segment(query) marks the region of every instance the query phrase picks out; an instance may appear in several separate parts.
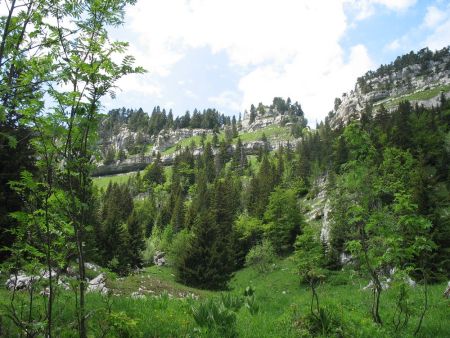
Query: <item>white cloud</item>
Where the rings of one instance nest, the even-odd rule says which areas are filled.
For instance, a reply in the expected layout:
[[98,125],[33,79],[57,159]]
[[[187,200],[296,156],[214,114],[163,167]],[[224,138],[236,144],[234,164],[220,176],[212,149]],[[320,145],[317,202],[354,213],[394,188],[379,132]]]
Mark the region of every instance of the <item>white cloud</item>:
[[116,84],[118,88],[117,93],[119,95],[124,95],[120,92],[135,92],[143,95],[147,95],[157,97],[161,97],[161,87],[147,74],[132,74],[124,77],[118,80]]
[[447,2],[447,7],[443,6],[439,8],[434,6],[429,6],[423,21],[422,26],[424,29],[428,29],[430,31],[427,36],[424,43],[432,50],[440,49],[450,45],[450,4]]
[[425,43],[426,46],[433,50],[441,49],[442,48],[450,45],[450,18],[444,22],[436,27],[432,33],[426,38]]
[[235,92],[231,91],[224,91],[217,96],[208,98],[208,101],[218,106],[219,107],[224,107],[229,109],[231,113],[237,113],[241,108],[241,99],[239,94]]
[[434,6],[428,6],[427,11],[423,22],[423,26],[427,28],[434,28],[446,18],[447,14],[445,11],[441,10]]
[[371,0],[370,2],[383,5],[392,10],[401,11],[406,9],[414,5],[417,1],[418,0]]
[[376,6],[383,6],[390,10],[399,12],[403,11],[407,9],[415,4],[417,0],[347,0],[346,3],[356,12],[355,16],[356,20],[363,20],[373,15],[376,10]]
[[189,89],[184,89],[184,94],[189,98],[194,99],[198,99],[199,97],[198,95],[191,90]]
[[6,6],[6,2],[0,2],[0,17],[3,16],[4,16],[8,15],[8,11],[9,12],[7,7]]
[[[338,90],[345,91],[353,88],[356,78],[373,66],[365,47],[360,44],[352,48],[348,62],[344,62],[340,48],[336,47],[334,52],[321,57],[312,53],[305,59],[300,55],[290,63],[281,71],[271,66],[262,67],[257,69],[240,80],[239,87],[244,93],[243,107],[247,107],[252,103],[257,103],[261,101],[266,104],[271,102],[274,96],[291,97],[294,101],[298,99],[310,123],[321,120],[332,107],[333,98],[343,94]],[[316,56],[319,60],[317,64],[311,63]]]
[[237,67],[242,75],[237,89],[243,92],[237,96],[228,91],[209,99],[209,101],[236,111],[247,109],[251,103],[267,102],[275,96],[289,96],[294,100],[299,100],[311,120],[323,118],[332,106],[333,98],[340,95],[341,91],[351,89],[357,76],[363,74],[371,64],[367,51],[363,46],[355,46],[347,61],[339,42],[346,30],[348,24],[343,5],[349,0],[319,1],[293,0],[262,1],[258,0],[222,0],[161,1],[141,0],[128,12],[129,29],[139,37],[134,47],[138,65],[143,60],[147,69],[161,75],[166,75],[171,71],[171,67],[183,57],[187,50],[194,48],[209,47],[212,53],[226,52],[232,67]]
[[400,40],[398,39],[396,39],[394,40],[385,47],[387,50],[394,51],[398,50],[400,47]]

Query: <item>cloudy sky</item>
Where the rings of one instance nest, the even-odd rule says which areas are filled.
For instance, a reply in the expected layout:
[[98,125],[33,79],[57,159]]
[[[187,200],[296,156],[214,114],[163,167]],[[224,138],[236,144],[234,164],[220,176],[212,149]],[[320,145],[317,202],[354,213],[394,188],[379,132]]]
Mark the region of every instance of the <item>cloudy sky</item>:
[[274,96],[290,97],[294,101],[299,101],[311,125],[321,120],[332,107],[334,98],[353,88],[356,78],[383,63],[391,62],[398,55],[427,46],[434,50],[450,45],[450,4],[448,0],[228,0],[139,0],[135,6],[128,9],[125,26],[111,32],[114,38],[131,42],[129,52],[136,56],[137,62],[148,70],[148,74],[128,77],[119,82],[120,90],[115,100],[104,99],[105,109],[124,106],[132,108],[141,107],[150,112],[155,105],[173,109],[175,116],[197,108],[214,107],[229,115],[236,114],[259,102],[270,103]]

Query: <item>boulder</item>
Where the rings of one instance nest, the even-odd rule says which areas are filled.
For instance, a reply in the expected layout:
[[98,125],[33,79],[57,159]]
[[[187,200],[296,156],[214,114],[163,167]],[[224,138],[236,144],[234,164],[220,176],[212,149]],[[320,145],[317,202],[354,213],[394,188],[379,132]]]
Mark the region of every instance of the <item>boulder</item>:
[[106,276],[103,272],[96,277],[90,281],[87,288],[87,292],[99,292],[103,294],[105,294],[109,291],[106,287]]
[[162,266],[166,265],[165,254],[165,252],[160,251],[156,251],[155,256],[154,254],[153,260],[154,264],[158,266]]
[[15,290],[21,290],[28,289],[33,283],[36,279],[36,277],[34,276],[28,276],[22,273],[20,273],[16,275],[10,275],[10,277],[6,282],[5,284],[8,290],[12,291]]
[[447,285],[447,287],[445,291],[444,292],[443,296],[448,299],[449,297],[450,299],[450,280]]

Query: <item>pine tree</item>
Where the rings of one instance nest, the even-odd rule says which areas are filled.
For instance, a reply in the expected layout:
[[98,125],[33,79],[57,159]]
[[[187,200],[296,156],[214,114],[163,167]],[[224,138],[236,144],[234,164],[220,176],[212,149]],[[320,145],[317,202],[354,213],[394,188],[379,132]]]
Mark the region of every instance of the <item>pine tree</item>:
[[239,134],[237,128],[237,124],[235,116],[233,114],[232,121],[232,132],[233,138],[237,138]]
[[275,183],[275,174],[274,169],[269,160],[268,155],[264,155],[262,160],[258,174],[251,180],[249,189],[249,193],[248,210],[251,215],[257,217],[262,217],[263,214],[267,205],[269,196],[274,187]]
[[184,200],[183,196],[180,192],[177,196],[173,210],[170,225],[171,223],[174,232],[178,232],[183,229],[184,225]]
[[104,263],[108,263],[115,257],[119,257],[124,244],[125,237],[125,230],[123,225],[127,220],[133,209],[133,200],[127,185],[119,185],[116,183],[110,183],[106,191],[102,205],[101,212],[101,220],[102,226],[101,230],[97,232],[97,237],[98,245],[102,254],[103,260]]
[[126,255],[125,260],[127,265],[133,268],[142,266],[142,252],[145,248],[144,233],[142,226],[139,221],[136,211],[133,211],[129,217],[127,221],[127,228],[126,241],[124,241],[126,246],[123,250]]
[[202,167],[206,175],[207,182],[209,183],[213,181],[215,177],[215,170],[214,157],[211,145],[211,143],[207,142],[209,143],[206,143],[202,157]]
[[146,167],[143,177],[143,180],[149,185],[158,184],[156,185],[163,184],[164,184],[165,180],[164,169],[161,160],[161,156],[159,152],[158,151],[156,158],[153,163],[152,163]]
[[227,283],[231,277],[234,267],[234,260],[232,226],[234,218],[234,212],[233,205],[237,202],[232,193],[233,187],[222,181],[218,181],[215,185],[211,202],[211,208],[206,208],[202,209],[195,219],[192,229],[194,236],[184,255],[177,266],[177,279],[185,284],[207,289],[222,289],[226,287]]
[[277,188],[270,196],[269,202],[266,210],[264,214],[264,219],[267,223],[267,237],[273,244],[276,251],[281,254],[285,254],[292,251],[295,240],[298,234],[300,234],[303,220],[298,204],[295,190],[291,189],[285,189]]

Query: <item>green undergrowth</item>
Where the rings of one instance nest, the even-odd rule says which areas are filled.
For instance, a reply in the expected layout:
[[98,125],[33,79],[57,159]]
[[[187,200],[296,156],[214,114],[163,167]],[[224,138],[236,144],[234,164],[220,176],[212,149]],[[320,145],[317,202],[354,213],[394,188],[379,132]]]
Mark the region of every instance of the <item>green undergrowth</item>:
[[[169,267],[152,267],[144,269],[140,273],[123,278],[110,278],[106,285],[112,290],[109,297],[96,294],[88,294],[87,301],[91,337],[103,336],[105,330],[109,332],[108,337],[221,337],[225,332],[214,329],[208,330],[200,326],[193,316],[195,309],[207,310],[214,304],[213,311],[220,311],[225,294],[229,294],[235,300],[243,297],[244,291],[250,289],[254,291],[255,311],[250,311],[245,305],[238,308],[234,312],[224,309],[229,324],[234,326],[231,336],[246,337],[308,337],[316,322],[309,316],[311,295],[309,287],[300,284],[294,262],[289,258],[276,262],[269,273],[261,273],[252,268],[246,268],[237,272],[230,283],[230,289],[223,292],[212,292],[187,287],[176,282],[173,270]],[[407,328],[396,332],[392,321],[396,307],[397,290],[393,288],[382,293],[380,311],[384,324],[380,326],[374,324],[370,317],[371,292],[362,288],[368,283],[368,279],[350,271],[328,272],[323,284],[317,289],[324,318],[329,328],[326,334],[316,333],[320,337],[412,337],[417,324],[423,301],[423,287],[408,288],[411,314]],[[448,318],[449,301],[441,296],[446,285],[442,283],[429,286],[429,305],[418,337],[447,337],[450,329]],[[57,298],[55,306],[55,325],[60,328],[54,336],[65,337],[74,337],[76,328],[73,296],[71,292],[62,292]],[[0,295],[2,332],[8,336],[17,336],[17,332],[6,318],[9,293],[2,288]],[[144,299],[133,299],[130,294],[138,291],[144,295]],[[26,298],[26,293],[20,292],[19,297]],[[221,312],[214,315],[220,319]]]

